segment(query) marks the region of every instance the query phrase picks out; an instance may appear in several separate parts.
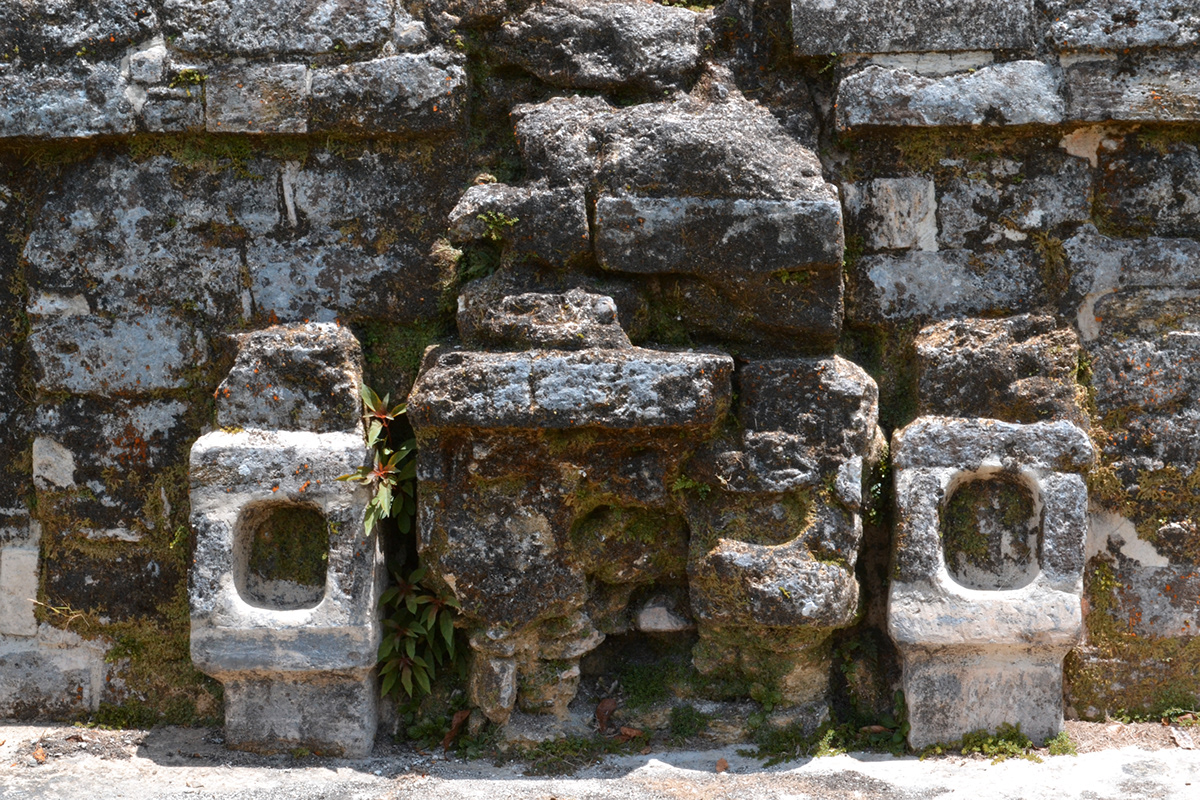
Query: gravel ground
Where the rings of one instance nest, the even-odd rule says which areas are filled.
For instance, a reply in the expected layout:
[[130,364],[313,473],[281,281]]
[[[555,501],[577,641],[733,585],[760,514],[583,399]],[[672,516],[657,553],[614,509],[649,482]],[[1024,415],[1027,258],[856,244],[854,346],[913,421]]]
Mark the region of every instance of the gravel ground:
[[[1016,758],[994,765],[985,759],[954,756],[925,759],[862,753],[798,760],[767,769],[757,760],[738,755],[736,746],[700,751],[675,751],[609,758],[568,778],[528,778],[521,763],[496,766],[489,761],[445,759],[381,741],[370,759],[355,760],[258,756],[225,750],[218,730],[163,727],[148,731],[108,731],[71,727],[0,723],[0,798],[62,800],[190,798],[197,800],[512,800],[652,800],[682,798],[709,800],[825,800],[960,798],[975,800],[1119,800],[1147,798],[1200,799],[1200,750],[1184,749],[1188,734],[1200,728],[1173,729],[1158,724],[1070,723],[1067,728],[1080,747],[1080,756],[1045,757],[1042,764]],[[729,769],[716,771],[723,758]]]

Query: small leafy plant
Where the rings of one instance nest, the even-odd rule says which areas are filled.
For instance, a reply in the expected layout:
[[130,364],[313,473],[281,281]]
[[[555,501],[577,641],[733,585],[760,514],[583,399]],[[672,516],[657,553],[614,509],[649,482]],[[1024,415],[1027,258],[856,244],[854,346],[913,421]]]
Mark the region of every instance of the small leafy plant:
[[387,696],[402,688],[409,697],[413,697],[418,689],[425,694],[431,693],[431,683],[437,667],[456,662],[454,618],[460,606],[453,597],[430,591],[421,584],[427,574],[424,566],[405,576],[394,574],[395,584],[381,595],[381,604],[385,612],[383,638],[378,652],[381,680],[381,696]]
[[415,513],[416,469],[415,454],[416,446],[415,439],[408,439],[393,450],[389,445],[390,424],[407,411],[404,404],[390,406],[390,395],[385,395],[382,399],[372,390],[364,385],[361,390],[365,410],[364,419],[367,425],[367,443],[374,453],[372,465],[361,467],[350,474],[339,476],[338,480],[358,482],[369,486],[374,490],[364,521],[365,533],[369,535],[377,523],[393,516],[402,534],[410,534]]

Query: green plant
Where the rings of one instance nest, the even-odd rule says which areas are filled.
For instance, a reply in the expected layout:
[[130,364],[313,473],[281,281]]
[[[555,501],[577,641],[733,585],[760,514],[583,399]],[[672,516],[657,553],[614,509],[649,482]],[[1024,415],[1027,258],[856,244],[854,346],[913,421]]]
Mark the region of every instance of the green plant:
[[488,211],[477,215],[477,219],[484,223],[486,229],[485,238],[494,243],[501,243],[505,237],[520,220],[515,217],[510,217],[500,212]]
[[369,535],[377,523],[393,516],[402,534],[411,533],[416,501],[416,484],[415,439],[408,439],[393,450],[389,445],[389,424],[407,412],[404,404],[390,406],[390,394],[381,398],[365,384],[360,390],[365,409],[364,418],[367,425],[367,443],[374,453],[372,465],[361,467],[353,472],[337,478],[341,481],[353,481],[370,486],[374,492],[368,505],[364,523],[365,533]]
[[1051,756],[1069,755],[1074,756],[1078,755],[1077,749],[1075,744],[1071,739],[1066,730],[1046,740],[1045,744],[1048,749]]
[[697,481],[689,477],[681,475],[672,483],[671,490],[674,492],[680,492],[688,490],[695,490],[701,499],[706,499],[711,491],[712,487],[708,484],[703,482]]
[[1032,741],[1020,731],[1020,725],[1005,723],[1000,726],[994,735],[985,730],[978,730],[964,735],[961,741],[955,743],[930,745],[921,752],[921,760],[931,755],[942,755],[954,750],[958,751],[963,755],[980,755],[991,758],[994,765],[1010,758],[1021,758],[1039,763],[1043,760],[1034,753]]
[[448,663],[457,663],[455,646],[454,617],[460,606],[453,597],[435,592],[422,585],[426,575],[426,567],[421,567],[406,576],[394,574],[395,584],[383,593],[380,603],[385,612],[383,623],[384,631],[378,654],[381,680],[381,696],[387,696],[401,688],[412,698],[418,689],[429,695],[436,668]]
[[669,730],[672,741],[677,743],[703,732],[707,727],[710,716],[699,711],[693,705],[687,704],[672,709],[669,721]]
[[177,73],[168,84],[170,88],[184,88],[188,97],[191,96],[191,86],[201,86],[207,81],[208,76],[198,70],[191,68],[185,68]]

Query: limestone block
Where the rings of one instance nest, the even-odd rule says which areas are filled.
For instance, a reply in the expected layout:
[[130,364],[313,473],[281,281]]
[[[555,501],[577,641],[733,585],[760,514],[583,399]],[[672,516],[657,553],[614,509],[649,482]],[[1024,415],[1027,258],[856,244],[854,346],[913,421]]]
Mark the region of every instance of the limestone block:
[[866,247],[871,250],[901,250],[916,249],[930,251],[937,250],[937,203],[933,181],[923,178],[881,178],[863,183],[849,183],[842,186],[843,201],[849,215],[853,218],[864,235]]
[[801,55],[817,56],[830,54],[1018,49],[1028,49],[1034,46],[1034,5],[1032,0],[1017,0],[1000,4],[984,0],[872,0],[792,0],[792,27],[796,45]]
[[165,67],[168,59],[168,54],[165,42],[162,36],[156,36],[151,40],[135,47],[131,48],[127,56],[126,66],[129,79],[135,82],[145,84],[156,84],[163,80]]
[[166,0],[162,7],[162,18],[165,30],[176,35],[173,46],[186,52],[247,56],[303,55],[361,50],[381,46],[390,34],[393,14],[392,2],[385,0],[223,0],[199,3],[188,0]]
[[71,68],[43,67],[0,73],[0,137],[75,138],[133,133],[135,127],[135,108],[126,95],[126,83],[115,64],[100,62]]
[[462,65],[464,60],[443,47],[419,54],[404,54],[317,70],[312,72],[309,130],[314,131],[349,131],[365,133],[393,133],[450,131],[457,127],[465,110],[466,94],[466,73]]
[[0,635],[0,712],[7,718],[33,720],[51,715],[67,718],[97,710],[105,694],[106,679],[112,674],[113,665],[105,663],[106,647],[97,641],[88,641],[71,632],[53,628],[43,623],[38,629],[36,637]]
[[38,376],[38,385],[42,390],[109,396],[119,393],[142,393],[160,389],[177,389],[187,385],[181,371],[205,361],[190,327],[170,316],[152,312],[138,319],[111,319],[90,315],[35,321],[29,342]]
[[1058,124],[1065,119],[1060,77],[1052,66],[1036,61],[1014,61],[984,67],[970,72],[940,77],[925,77],[903,69],[871,65],[844,78],[838,87],[837,124],[840,129],[868,126],[953,126]]
[[592,246],[584,191],[573,187],[547,188],[543,182],[527,186],[510,186],[499,182],[470,186],[449,215],[451,241],[462,244],[499,238],[513,256],[530,256],[550,263],[561,264],[573,256],[577,257],[589,252]]
[[[237,433],[215,431],[200,438],[191,450],[191,520],[197,543],[190,584],[192,659],[198,668],[234,688],[226,694],[227,740],[245,748],[278,751],[297,746],[295,732],[304,729],[300,742],[319,742],[322,748],[359,756],[369,752],[375,730],[373,669],[380,636],[378,601],[383,579],[383,557],[375,535],[363,535],[363,515],[370,491],[364,486],[335,480],[363,464],[369,457],[360,431],[329,433],[247,430]],[[298,513],[319,519],[328,555],[322,564],[324,578],[311,584],[291,575],[262,574],[254,552],[261,530],[273,530]],[[324,711],[321,726],[304,726],[310,714]],[[324,692],[330,702],[314,700]]]
[[1051,39],[1060,50],[1094,50],[1118,52],[1132,48],[1166,47],[1181,48],[1200,43],[1200,11],[1189,4],[1168,0],[1050,0],[1046,3],[1048,17],[1052,20],[1049,29]]
[[197,132],[204,130],[205,122],[203,95],[201,91],[193,91],[183,87],[151,86],[145,89],[145,97],[138,112],[142,125],[148,133],[162,133]]
[[[1063,421],[1022,425],[983,419],[921,417],[894,435],[892,446],[898,522],[893,579],[889,585],[888,628],[903,657],[903,681],[910,722],[909,743],[914,748],[957,739],[974,730],[1014,723],[1037,742],[1058,733],[1062,723],[1062,659],[1082,636],[1081,596],[1087,524],[1087,489],[1079,472],[1091,464],[1095,452],[1085,432]],[[1010,563],[1022,545],[1030,552],[1023,566]]]
[[1052,231],[1066,224],[1088,222],[1092,211],[1093,179],[1087,163],[1081,159],[1050,153],[1031,163],[999,159],[970,166],[971,177],[957,177],[949,181],[941,194],[937,209],[940,243],[949,248],[992,246],[1013,241],[1027,241],[1031,231]]
[[778,271],[828,268],[839,264],[844,247],[841,225],[841,210],[833,191],[785,201],[737,198],[719,199],[676,197],[599,196],[596,208],[596,254],[602,266],[615,271],[638,273],[684,273],[707,276],[743,273],[768,275]]
[[658,94],[691,78],[699,67],[704,17],[688,9],[624,0],[551,0],[533,5],[501,26],[499,59],[519,65],[550,85],[587,89],[608,89],[634,87]]
[[0,29],[3,33],[0,48],[4,54],[18,53],[25,63],[76,57],[82,49],[88,57],[114,58],[131,43],[142,41],[154,35],[160,25],[157,10],[149,4],[130,3],[125,0],[90,0],[86,3],[44,2],[40,3],[6,2],[0,5]]
[[860,319],[877,321],[967,316],[990,312],[1021,312],[1034,310],[1041,288],[1032,252],[1025,250],[1011,249],[995,251],[941,250],[937,252],[910,251],[906,253],[873,255],[860,258],[855,267],[857,274],[854,314]]
[[267,430],[296,429],[324,432],[357,430],[361,423],[361,409],[357,394],[362,381],[362,355],[358,341],[348,330],[332,323],[310,323],[293,327],[279,326],[240,335],[237,359],[229,374],[217,389],[217,424],[221,427],[243,427]]
[[0,548],[0,635],[30,637],[36,634],[38,626],[34,613],[35,603],[38,593],[39,572],[38,568],[39,554],[37,547],[21,547],[9,545]]
[[407,413],[415,429],[462,427],[560,429],[592,427],[607,428],[703,428],[714,424],[728,407],[732,363],[728,356],[702,353],[669,353],[640,349],[569,352],[557,351],[532,351],[528,353],[479,353],[442,348],[428,355],[422,372],[412,390]]
[[1154,234],[1167,237],[1200,237],[1200,150],[1193,143],[1173,142],[1161,149],[1143,138],[1140,147],[1124,147],[1104,154],[1100,186],[1103,192],[1100,209],[1109,225],[1114,229],[1128,231],[1128,235]]
[[1147,122],[1194,122],[1200,119],[1200,60],[1192,54],[1167,52],[1138,58],[1135,63],[1127,64],[1114,55],[1081,56],[1065,65],[1065,86],[1070,100],[1064,119],[1071,121],[1094,121],[1113,120]]
[[205,83],[206,129],[212,133],[306,133],[308,129],[308,70],[303,64],[273,64],[273,65],[230,67],[214,71]]
[[610,297],[587,293],[580,289],[573,289],[564,294],[528,293],[506,296],[497,301],[484,292],[465,291],[459,297],[458,328],[465,341],[472,346],[489,346],[499,349],[525,350],[532,349],[579,350],[592,348],[613,349],[627,349],[631,347],[628,336],[618,323],[616,303]]
[[[702,635],[693,658],[702,674],[760,679],[768,663],[780,682],[774,687],[788,704],[823,702],[829,687],[825,657],[831,630],[851,624],[858,612],[858,585],[854,572],[862,530],[856,511],[861,501],[862,464],[877,457],[883,439],[877,430],[878,391],[874,382],[857,366],[838,357],[822,359],[781,359],[748,363],[739,373],[741,442],[716,444],[689,462],[690,480],[712,488],[712,496],[685,493],[685,509],[692,535],[688,565],[690,599]],[[817,488],[829,484],[842,487],[823,494]]]
[[1075,379],[1080,351],[1078,337],[1072,329],[1057,329],[1053,317],[1024,314],[997,320],[969,318],[945,321],[922,328],[916,340],[919,414],[929,415],[991,418],[1026,423],[1055,419],[1068,420],[1086,429],[1089,423],[1079,401]]
[[70,488],[75,485],[75,461],[73,453],[67,448],[50,438],[42,436],[35,438],[32,447],[32,468],[34,485],[40,489],[61,489]]

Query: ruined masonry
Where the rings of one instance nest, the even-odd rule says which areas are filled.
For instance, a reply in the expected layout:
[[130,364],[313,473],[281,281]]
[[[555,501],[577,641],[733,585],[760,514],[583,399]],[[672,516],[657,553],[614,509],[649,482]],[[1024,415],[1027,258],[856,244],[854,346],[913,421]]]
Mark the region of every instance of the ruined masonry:
[[[729,0],[686,7],[642,0],[263,0],[0,2],[0,502],[0,716],[125,724],[222,723],[231,748],[368,755],[377,734],[404,734],[395,693],[380,698],[379,647],[399,626],[379,604],[389,585],[424,567],[424,590],[455,600],[455,658],[438,666],[419,715],[470,704],[469,732],[524,744],[626,723],[664,741],[671,712],[692,706],[716,721],[702,737],[739,741],[776,729],[879,725],[918,748],[1013,724],[1040,745],[1072,718],[1162,714],[1200,704],[1200,9],[1173,0]],[[408,404],[392,435],[416,440],[416,516],[364,526],[371,488],[336,479],[370,463],[360,387]]]

